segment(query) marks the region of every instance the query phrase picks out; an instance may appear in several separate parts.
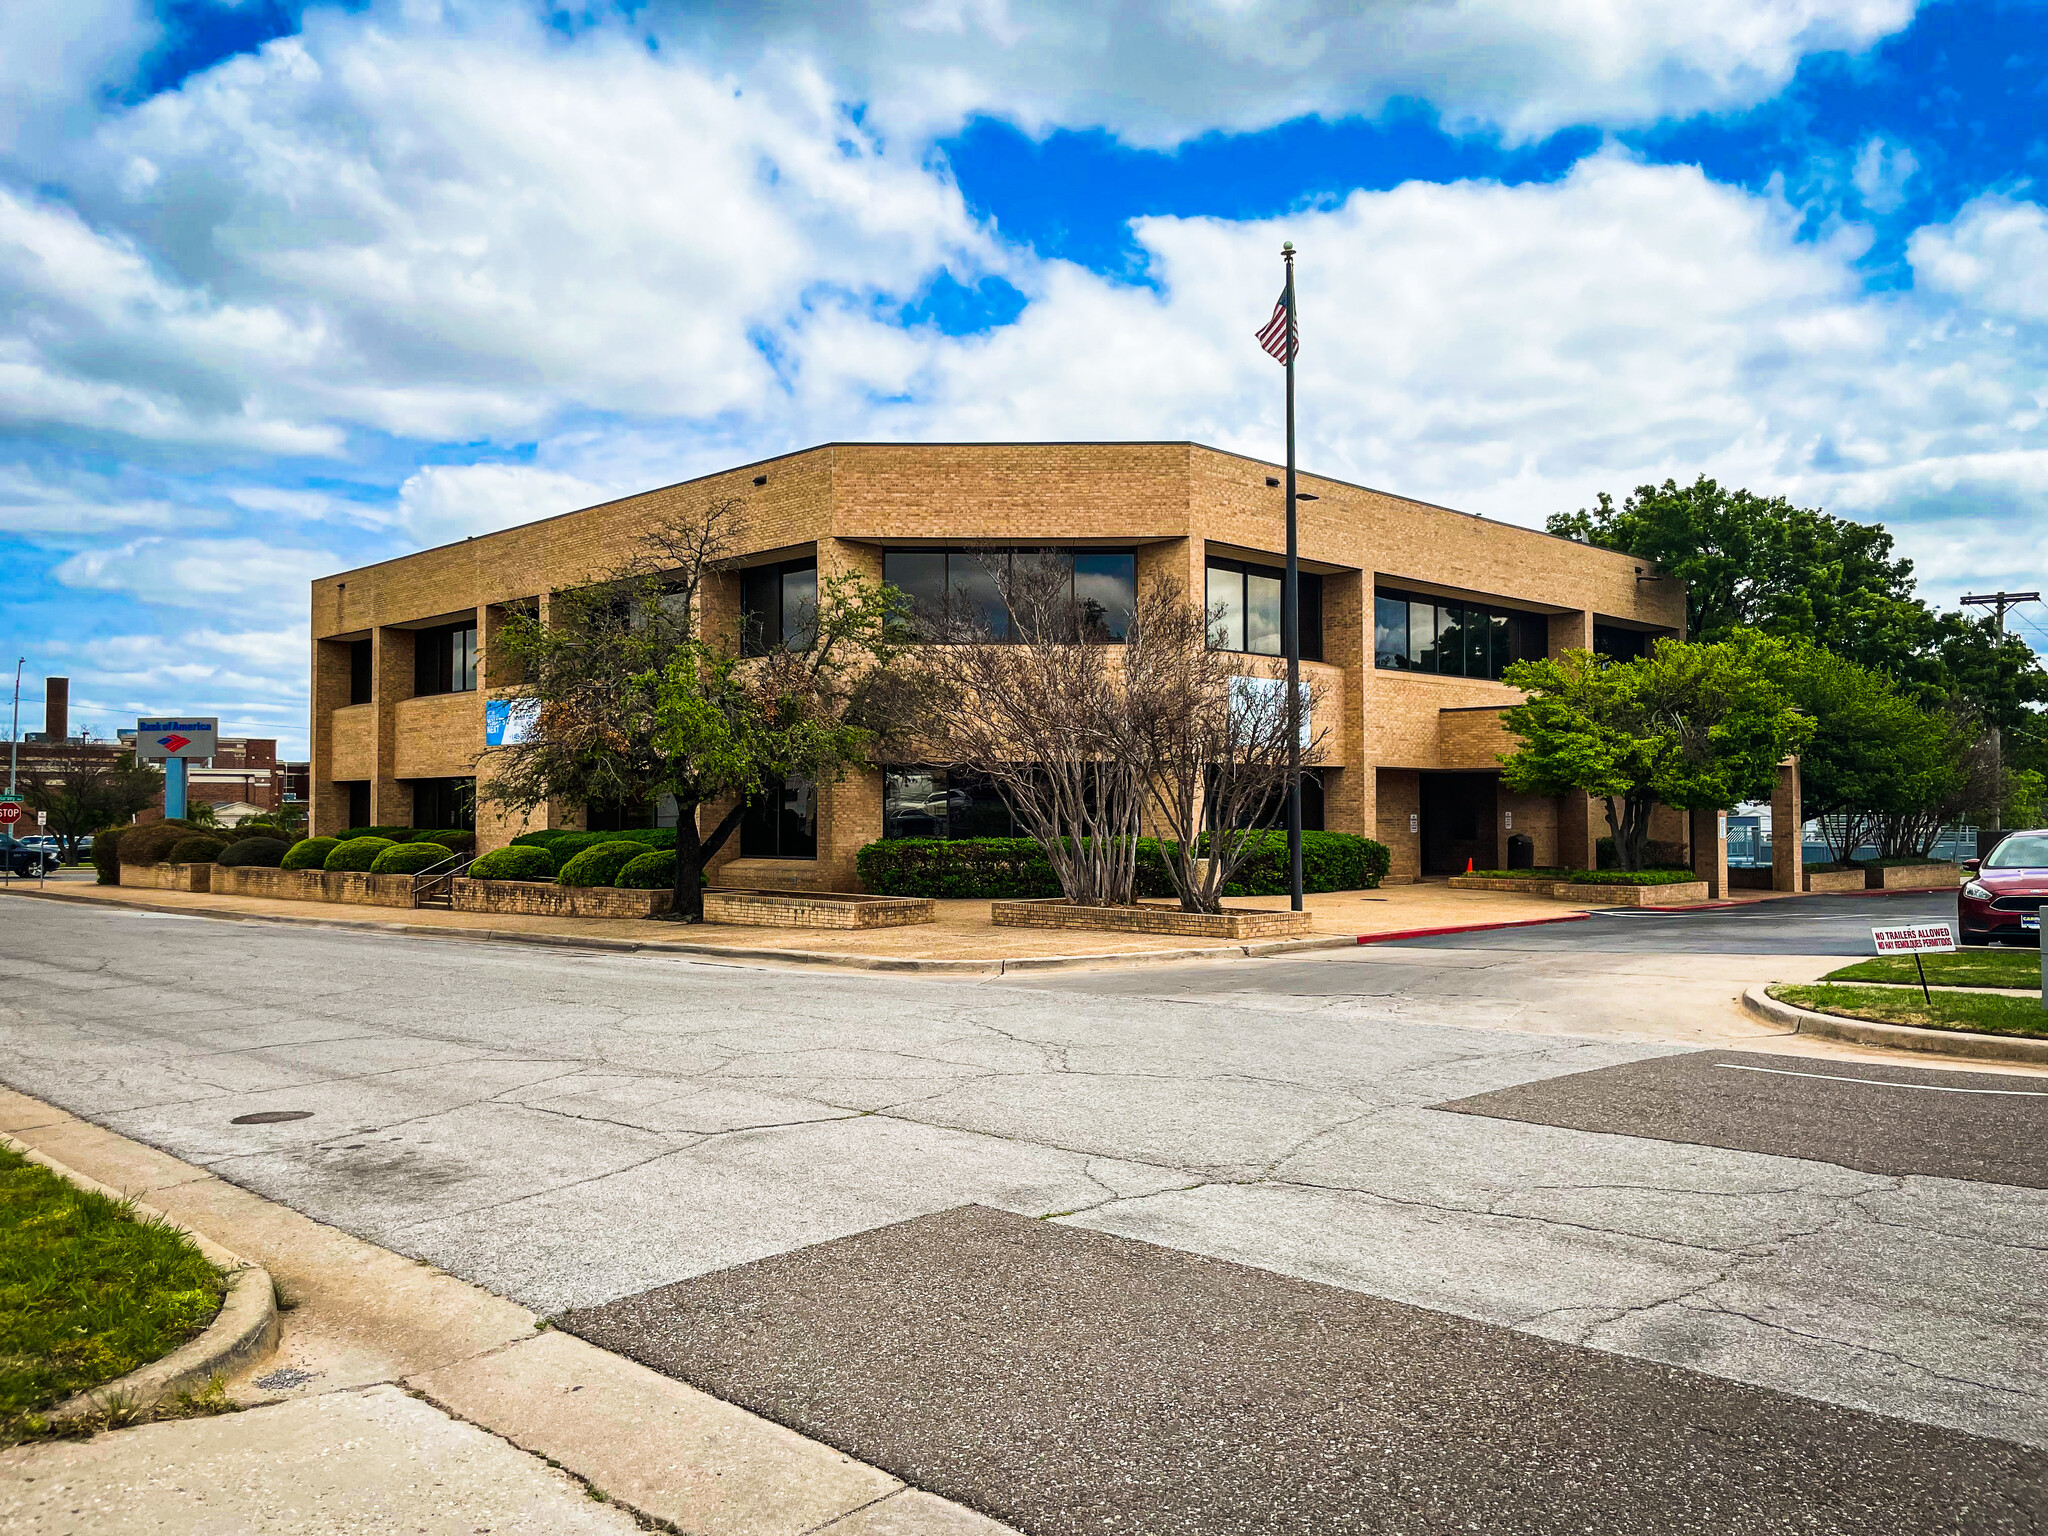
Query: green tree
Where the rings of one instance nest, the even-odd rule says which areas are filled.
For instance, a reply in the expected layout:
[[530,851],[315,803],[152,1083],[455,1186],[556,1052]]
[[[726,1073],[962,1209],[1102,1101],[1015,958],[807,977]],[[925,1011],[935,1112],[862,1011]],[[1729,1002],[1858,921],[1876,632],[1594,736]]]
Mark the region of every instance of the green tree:
[[[555,801],[584,805],[649,803],[673,796],[678,810],[674,919],[702,921],[703,868],[737,830],[748,805],[775,780],[833,778],[861,760],[893,719],[884,674],[900,653],[899,597],[853,575],[829,579],[809,615],[783,614],[786,641],[763,656],[741,656],[737,624],[706,622],[706,600],[731,597],[725,563],[739,531],[740,505],[731,501],[672,516],[647,529],[637,551],[580,587],[552,595],[548,613],[513,612],[503,624],[497,647],[536,709],[536,726],[526,740],[487,750],[478,798],[526,813]],[[732,800],[708,829],[699,826],[702,809]]]
[[1513,665],[1503,680],[1526,693],[1525,701],[1504,711],[1503,724],[1521,745],[1503,758],[1503,783],[1512,790],[1549,796],[1583,793],[1602,798],[1619,865],[1624,871],[1643,868],[1651,809],[1658,803],[1680,809],[1725,808],[1769,794],[1781,759],[1803,746],[1812,727],[1792,706],[1778,678],[1784,667],[1781,644],[1754,631],[1736,630],[1721,642],[1693,644],[1661,640],[1646,658],[1612,664],[1583,651]]
[[65,862],[74,861],[78,840],[130,820],[138,812],[156,803],[163,792],[164,776],[160,770],[135,761],[133,753],[125,751],[109,757],[101,753],[82,755],[61,763],[41,763],[20,773],[19,790],[28,809],[47,814],[49,834],[58,838]]

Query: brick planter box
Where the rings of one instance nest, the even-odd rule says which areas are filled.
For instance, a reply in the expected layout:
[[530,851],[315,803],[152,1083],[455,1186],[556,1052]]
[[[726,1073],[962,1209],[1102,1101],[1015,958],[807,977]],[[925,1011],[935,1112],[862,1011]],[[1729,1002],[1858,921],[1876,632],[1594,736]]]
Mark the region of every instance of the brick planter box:
[[232,867],[215,865],[212,880],[213,893],[276,899],[319,901],[329,900],[324,872],[312,869],[298,870],[248,866]]
[[750,926],[849,929],[864,929],[925,924],[937,921],[935,900],[845,893],[794,893],[770,891],[707,890],[704,897],[705,920],[710,923]]
[[209,892],[215,866],[210,863],[158,863],[152,865],[124,864],[120,866],[121,885],[129,887],[205,893]]
[[1932,861],[1924,864],[1867,868],[1866,872],[1867,888],[1883,890],[1920,888],[1960,883],[1961,871],[1959,866],[1950,862]]
[[413,876],[392,874],[380,875],[363,872],[325,872],[322,877],[324,894],[320,899],[332,902],[390,907],[412,908],[413,903]]
[[456,878],[452,883],[452,908],[458,911],[512,915],[532,915],[586,918],[646,919],[669,910],[673,894],[667,890],[639,890],[608,887],[567,887],[541,882]]
[[1167,936],[1224,939],[1274,938],[1312,933],[1312,913],[1285,911],[1237,910],[1216,914],[1186,913],[1176,906],[1142,905],[1126,907],[1080,907],[1063,898],[997,901],[991,907],[992,924],[999,926],[1148,933]]
[[1651,907],[1698,905],[1710,900],[1706,881],[1688,881],[1658,885],[1608,885],[1559,883],[1552,887],[1552,893],[1558,899],[1588,905]]
[[1453,876],[1447,882],[1452,889],[1516,892],[1539,896],[1550,896],[1558,882],[1553,880],[1535,879],[1488,878],[1476,876]]
[[1803,871],[1804,889],[1810,893],[1823,893],[1857,891],[1867,889],[1867,872],[1861,869],[1837,871],[1816,871],[1809,869]]

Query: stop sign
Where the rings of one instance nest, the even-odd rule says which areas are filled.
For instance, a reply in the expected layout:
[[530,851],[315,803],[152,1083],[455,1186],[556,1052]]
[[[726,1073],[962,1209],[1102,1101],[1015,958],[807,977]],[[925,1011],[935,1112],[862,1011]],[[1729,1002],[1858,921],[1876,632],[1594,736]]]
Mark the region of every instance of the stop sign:
[[10,825],[16,822],[21,814],[21,806],[15,801],[0,802],[0,825]]

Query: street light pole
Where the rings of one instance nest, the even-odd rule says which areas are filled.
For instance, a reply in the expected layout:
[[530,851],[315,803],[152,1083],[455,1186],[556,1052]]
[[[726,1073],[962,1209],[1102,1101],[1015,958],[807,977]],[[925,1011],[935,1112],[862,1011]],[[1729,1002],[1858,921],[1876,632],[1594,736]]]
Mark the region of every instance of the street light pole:
[[1286,389],[1285,412],[1286,457],[1285,478],[1285,562],[1282,599],[1282,633],[1286,667],[1286,727],[1289,733],[1288,756],[1287,809],[1290,904],[1294,912],[1304,909],[1299,698],[1300,677],[1299,592],[1295,402],[1295,340],[1298,330],[1294,275],[1295,250],[1291,242],[1284,242],[1282,252],[1286,270],[1285,295],[1288,337],[1285,367]]

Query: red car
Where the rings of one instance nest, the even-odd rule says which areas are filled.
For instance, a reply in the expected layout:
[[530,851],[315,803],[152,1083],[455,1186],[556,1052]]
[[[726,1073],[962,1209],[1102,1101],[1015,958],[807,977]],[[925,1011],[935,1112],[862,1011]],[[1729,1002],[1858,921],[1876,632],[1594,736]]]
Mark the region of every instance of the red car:
[[2000,939],[2039,944],[2039,915],[2044,899],[2048,899],[2048,829],[2010,833],[1980,860],[1966,860],[1963,867],[1971,876],[1960,888],[1958,898],[1958,926],[1962,945],[1981,945]]

